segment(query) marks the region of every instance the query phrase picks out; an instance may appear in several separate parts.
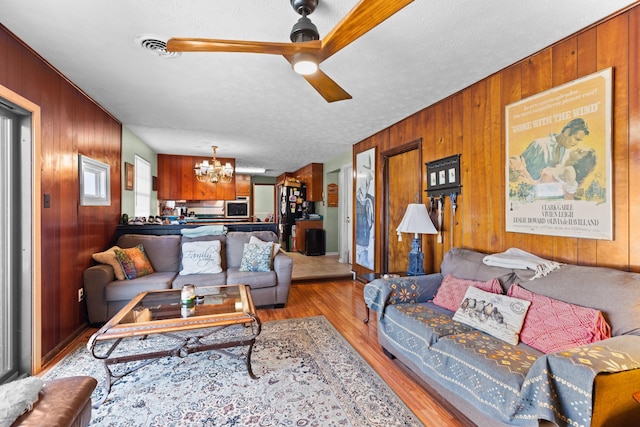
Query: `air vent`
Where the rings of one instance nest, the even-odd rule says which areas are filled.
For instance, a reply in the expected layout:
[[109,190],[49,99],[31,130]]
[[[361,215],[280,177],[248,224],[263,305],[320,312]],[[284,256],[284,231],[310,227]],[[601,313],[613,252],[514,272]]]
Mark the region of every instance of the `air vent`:
[[168,52],[166,48],[166,42],[159,37],[152,35],[146,34],[142,34],[137,36],[135,40],[137,45],[148,51],[149,51],[159,56],[168,58],[172,58],[180,56],[181,52]]

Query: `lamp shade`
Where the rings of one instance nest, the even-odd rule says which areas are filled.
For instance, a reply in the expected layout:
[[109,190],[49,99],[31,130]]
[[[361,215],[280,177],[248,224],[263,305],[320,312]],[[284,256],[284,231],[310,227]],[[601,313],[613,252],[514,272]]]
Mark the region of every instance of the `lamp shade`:
[[428,213],[424,204],[409,204],[403,218],[396,231],[400,233],[431,234],[438,234]]

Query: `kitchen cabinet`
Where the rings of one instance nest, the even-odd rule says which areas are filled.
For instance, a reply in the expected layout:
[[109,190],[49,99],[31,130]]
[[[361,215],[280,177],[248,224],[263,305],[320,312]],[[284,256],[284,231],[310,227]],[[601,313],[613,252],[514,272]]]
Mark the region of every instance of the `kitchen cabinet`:
[[251,176],[244,174],[240,174],[235,177],[236,181],[236,197],[251,197]]
[[[211,161],[211,158],[205,157],[172,155],[158,154],[157,158],[158,166],[158,199],[163,200],[235,200],[236,196],[236,178],[235,173],[230,183],[220,183],[216,184],[205,182],[200,182],[195,178],[194,169],[195,164],[207,160]],[[235,159],[221,158],[217,159],[223,164],[230,162],[235,169]]]
[[296,229],[296,250],[301,253],[305,253],[306,247],[306,229],[323,229],[323,220],[305,220],[301,219],[295,221]]
[[319,163],[311,163],[295,172],[293,175],[303,183],[306,184],[306,201],[322,201],[323,185],[323,164]]

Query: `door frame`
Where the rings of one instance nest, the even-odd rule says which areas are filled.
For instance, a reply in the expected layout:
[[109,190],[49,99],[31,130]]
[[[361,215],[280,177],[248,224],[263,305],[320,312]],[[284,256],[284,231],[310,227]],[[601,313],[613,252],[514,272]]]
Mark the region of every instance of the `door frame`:
[[[39,106],[0,84],[0,98],[5,99],[27,111],[31,114],[31,148],[21,147],[21,151],[29,152],[28,158],[21,156],[22,176],[28,175],[31,181],[30,192],[30,217],[24,217],[20,225],[24,229],[30,227],[30,257],[28,265],[23,262],[23,269],[30,269],[31,311],[30,315],[31,325],[31,375],[36,374],[41,370],[42,366],[41,346],[42,336],[41,299],[41,177],[41,110]],[[23,187],[22,192],[24,197],[25,190]]]
[[349,163],[341,167],[339,180],[343,189],[340,193],[339,201],[340,205],[339,221],[340,223],[339,229],[340,235],[339,262],[346,263],[353,265],[353,256],[354,252],[353,243],[353,198],[353,183],[354,179],[353,168],[353,164]]
[[421,170],[423,162],[422,151],[422,138],[421,137],[403,145],[386,150],[381,153],[382,157],[383,191],[382,195],[383,199],[380,205],[382,222],[381,227],[381,232],[382,236],[381,241],[382,246],[380,250],[386,255],[381,258],[381,267],[380,271],[386,272],[389,264],[389,201],[389,196],[391,191],[389,183],[389,162],[390,158],[413,150],[418,150],[419,164],[420,168],[416,178],[420,180],[419,188],[422,202],[423,182]]

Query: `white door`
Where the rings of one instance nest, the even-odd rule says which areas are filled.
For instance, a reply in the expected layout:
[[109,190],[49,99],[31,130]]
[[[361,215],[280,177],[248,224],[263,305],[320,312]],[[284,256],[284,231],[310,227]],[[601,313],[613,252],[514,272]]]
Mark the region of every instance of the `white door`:
[[342,168],[340,173],[342,178],[340,179],[342,190],[340,193],[340,233],[341,237],[340,246],[340,253],[339,262],[353,264],[353,225],[352,221],[353,217],[353,204],[352,200],[353,188],[353,172],[352,165],[347,165]]

